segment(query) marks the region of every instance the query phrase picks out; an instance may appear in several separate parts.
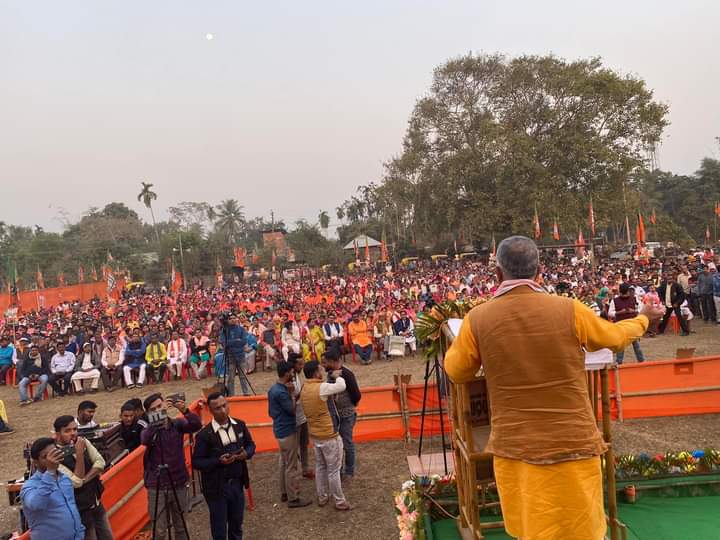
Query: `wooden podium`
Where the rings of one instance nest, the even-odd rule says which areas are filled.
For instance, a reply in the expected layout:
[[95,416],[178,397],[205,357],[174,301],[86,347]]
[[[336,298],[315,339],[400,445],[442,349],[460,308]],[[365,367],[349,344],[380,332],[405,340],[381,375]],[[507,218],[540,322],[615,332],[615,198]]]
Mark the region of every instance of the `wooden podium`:
[[[484,540],[483,530],[504,528],[503,520],[481,521],[480,516],[482,512],[499,506],[491,456],[483,451],[489,439],[492,413],[485,379],[482,375],[467,383],[455,384],[448,380],[450,391],[450,412],[459,508],[457,523],[460,534],[464,540]],[[596,419],[602,422],[602,434],[609,448],[603,457],[603,463],[607,487],[607,516],[610,540],[626,539],[626,526],[618,520],[617,511],[614,452],[611,443],[611,417],[608,369],[614,366],[612,351],[606,350],[586,354],[588,393]],[[451,343],[460,325],[456,324],[443,325],[443,355],[446,350],[447,344]]]

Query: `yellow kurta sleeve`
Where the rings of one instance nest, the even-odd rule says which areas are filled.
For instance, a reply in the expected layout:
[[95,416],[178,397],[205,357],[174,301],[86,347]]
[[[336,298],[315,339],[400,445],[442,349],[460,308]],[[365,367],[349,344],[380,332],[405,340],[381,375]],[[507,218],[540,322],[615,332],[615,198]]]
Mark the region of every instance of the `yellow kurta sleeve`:
[[481,366],[481,359],[476,340],[472,332],[471,326],[467,316],[466,316],[461,326],[459,334],[445,355],[444,364],[445,371],[453,382],[458,383],[467,382],[473,379],[475,375]]
[[610,322],[596,315],[591,309],[575,299],[574,308],[576,334],[580,343],[587,351],[592,352],[605,348],[609,348],[615,352],[622,350],[645,333],[649,324],[648,318],[642,315],[615,323]]

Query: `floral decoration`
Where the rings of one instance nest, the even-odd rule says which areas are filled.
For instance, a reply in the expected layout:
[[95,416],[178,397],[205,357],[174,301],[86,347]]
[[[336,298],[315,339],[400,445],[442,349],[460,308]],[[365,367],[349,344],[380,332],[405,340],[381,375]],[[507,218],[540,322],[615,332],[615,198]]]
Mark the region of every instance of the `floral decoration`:
[[616,475],[617,479],[647,478],[672,475],[699,474],[713,472],[720,472],[720,449],[708,449],[703,450],[672,452],[651,456],[645,453],[634,455],[621,455],[616,457]]

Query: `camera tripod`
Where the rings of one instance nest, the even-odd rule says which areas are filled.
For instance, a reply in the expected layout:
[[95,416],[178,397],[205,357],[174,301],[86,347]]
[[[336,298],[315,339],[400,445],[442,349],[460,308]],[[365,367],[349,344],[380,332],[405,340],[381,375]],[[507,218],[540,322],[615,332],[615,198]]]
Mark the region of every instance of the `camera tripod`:
[[[172,491],[174,504],[175,504],[180,515],[186,540],[190,538],[189,532],[185,518],[185,509],[181,506],[174,479],[168,465],[165,462],[163,450],[161,444],[157,444],[158,440],[159,431],[156,431],[153,436],[151,449],[159,449],[161,463],[157,466],[156,473],[156,495],[152,519],[152,540],[157,540],[157,522],[159,510],[159,501],[161,496],[164,496],[164,508],[166,521],[168,540],[172,540],[173,536],[173,531],[170,514],[170,504],[168,504],[169,492]],[[169,482],[169,487],[167,486],[163,489],[160,488],[162,475],[163,470],[167,474],[167,478]]]
[[253,395],[258,395],[250,382],[240,360],[236,357],[235,353],[231,353],[228,346],[229,339],[228,336],[228,324],[224,322],[222,331],[224,336],[224,341],[225,345],[223,350],[225,367],[222,382],[222,392],[226,397],[229,396],[228,381],[228,376],[231,364],[233,368],[232,376],[234,380],[235,373],[237,373],[240,380],[245,382]]

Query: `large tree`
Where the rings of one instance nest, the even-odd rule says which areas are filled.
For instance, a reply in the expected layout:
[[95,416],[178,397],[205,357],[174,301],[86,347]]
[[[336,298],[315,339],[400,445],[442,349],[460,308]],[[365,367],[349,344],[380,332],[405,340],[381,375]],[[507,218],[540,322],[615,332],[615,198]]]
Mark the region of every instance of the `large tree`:
[[[603,66],[599,59],[568,61],[552,56],[524,56],[510,59],[500,55],[469,55],[451,60],[436,69],[428,95],[417,102],[409,121],[401,154],[388,162],[380,183],[362,187],[358,195],[345,203],[339,212],[351,222],[378,220],[397,241],[433,243],[445,239],[474,240],[494,232],[530,232],[534,205],[538,206],[546,232],[552,219],[558,216],[562,229],[575,233],[586,222],[588,201],[592,195],[599,228],[603,228],[633,212],[633,179],[647,168],[647,158],[659,140],[666,121],[667,107],[654,101],[652,93],[638,77],[623,76]],[[631,193],[630,198],[621,196],[624,190]]]
[[245,218],[243,208],[236,199],[226,199],[216,206],[214,214],[216,231],[221,232],[229,245],[235,245],[240,238],[245,222]]

